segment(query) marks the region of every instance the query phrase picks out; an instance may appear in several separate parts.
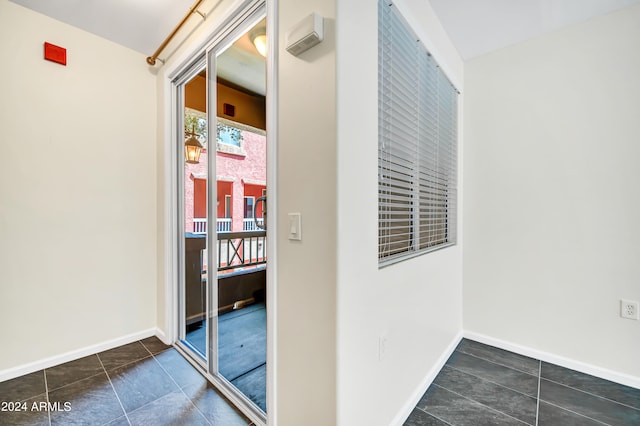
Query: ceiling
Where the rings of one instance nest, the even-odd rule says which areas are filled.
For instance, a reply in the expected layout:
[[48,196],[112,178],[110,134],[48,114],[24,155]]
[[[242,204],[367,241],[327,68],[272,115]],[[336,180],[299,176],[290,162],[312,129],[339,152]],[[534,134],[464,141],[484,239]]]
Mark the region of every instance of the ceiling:
[[[156,50],[194,3],[195,0],[19,0],[11,1],[129,48],[149,56]],[[243,88],[248,92],[265,96],[266,90],[266,73],[265,60],[254,47],[247,31],[217,58],[217,75],[238,88]],[[266,25],[263,20],[253,28]]]
[[[640,2],[640,0],[422,0],[429,1],[460,54],[466,60],[561,28],[600,15]],[[193,4],[192,0],[10,0],[14,2],[148,55],[152,54]]]
[[87,31],[142,53],[148,56],[154,52],[194,3],[194,0],[10,0],[14,3],[22,5],[28,8]]
[[245,33],[228,48],[218,56],[216,61],[217,71],[217,76],[222,79],[232,83],[236,86],[243,88],[250,93],[266,96],[266,62],[264,57],[260,55],[250,39],[250,35],[254,28],[266,28],[266,23],[264,19],[259,22],[251,29]]
[[633,4],[639,4],[640,0],[429,0],[448,35],[464,60],[470,59],[559,29]]

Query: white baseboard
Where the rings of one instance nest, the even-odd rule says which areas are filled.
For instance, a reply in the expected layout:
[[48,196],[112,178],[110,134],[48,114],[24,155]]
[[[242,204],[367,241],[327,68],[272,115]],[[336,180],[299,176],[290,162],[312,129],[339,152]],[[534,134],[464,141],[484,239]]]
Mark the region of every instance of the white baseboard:
[[410,398],[394,418],[391,423],[391,425],[402,425],[410,415],[413,410],[440,371],[464,336],[461,330],[454,338],[432,367],[416,389],[415,389]]
[[[48,368],[84,357],[150,337],[160,333],[164,336],[159,329],[155,328],[149,329],[134,333],[110,340],[47,358],[0,371],[0,382],[1,382],[44,369]],[[164,339],[159,336],[160,340],[166,343]]]
[[155,336],[159,339],[165,344],[168,345],[172,345],[173,343],[161,329],[157,328],[155,330]]
[[557,355],[495,338],[478,333],[464,330],[463,334],[465,338],[506,350],[522,355],[537,359],[553,364],[621,384],[640,389],[640,377],[633,376],[599,367],[579,361]]

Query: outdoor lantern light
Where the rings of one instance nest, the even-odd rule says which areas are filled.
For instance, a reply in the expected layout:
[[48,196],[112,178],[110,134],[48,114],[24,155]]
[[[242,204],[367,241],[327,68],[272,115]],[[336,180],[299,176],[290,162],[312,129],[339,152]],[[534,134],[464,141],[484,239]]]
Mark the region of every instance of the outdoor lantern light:
[[267,51],[267,40],[265,27],[261,26],[252,31],[250,35],[251,42],[253,43],[259,53],[264,57],[266,57]]
[[197,135],[192,131],[187,134],[191,135],[185,142],[185,158],[187,163],[194,164],[198,164],[200,156],[203,146],[200,142],[195,136]]

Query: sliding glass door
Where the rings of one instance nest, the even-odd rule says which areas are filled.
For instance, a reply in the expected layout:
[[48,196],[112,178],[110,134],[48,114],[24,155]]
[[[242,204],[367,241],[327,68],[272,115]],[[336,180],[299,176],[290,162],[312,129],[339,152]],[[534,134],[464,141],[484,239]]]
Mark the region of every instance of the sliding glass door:
[[267,190],[266,183],[266,29],[264,17],[264,3],[256,2],[238,15],[238,20],[231,25],[174,80],[176,106],[177,140],[178,238],[177,257],[178,271],[178,347],[222,390],[245,409],[264,419],[266,408],[266,273],[267,264],[266,239]]

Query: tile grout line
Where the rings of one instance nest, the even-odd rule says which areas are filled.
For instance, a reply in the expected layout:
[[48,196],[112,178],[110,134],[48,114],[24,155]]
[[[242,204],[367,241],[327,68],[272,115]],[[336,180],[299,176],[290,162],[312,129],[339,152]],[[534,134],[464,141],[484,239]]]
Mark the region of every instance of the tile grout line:
[[573,390],[607,401],[628,408],[638,411],[640,411],[640,408],[635,407],[606,397],[571,386],[557,381],[546,378],[541,378],[541,379]]
[[[542,360],[534,358],[526,357],[529,359],[538,362],[537,375],[537,396],[532,396],[512,388],[482,377],[451,365],[447,362],[443,367],[447,367],[486,382],[531,398],[536,398],[535,426],[540,425],[539,420],[541,403],[547,404],[567,413],[574,415],[580,418],[586,419],[602,425],[612,426],[603,421],[595,419],[589,416],[558,405],[555,403],[541,399],[541,384],[543,379],[551,383],[597,398],[602,401],[607,401],[621,408],[624,407],[632,409],[634,411],[640,411],[640,407],[636,407],[620,401],[599,394],[593,393],[591,389],[585,390],[572,386],[568,384],[542,377]],[[473,353],[466,352],[460,348],[456,348],[455,352],[488,362],[492,364],[535,377],[535,374],[520,369]],[[431,383],[437,387],[444,389],[490,410],[504,414],[520,422],[525,422],[484,404],[471,398],[458,393],[436,383]],[[423,409],[417,406],[415,408],[428,414],[441,421],[443,420],[429,412],[427,408]],[[608,395],[613,394],[609,391]]]
[[[213,425],[209,420],[204,414],[195,404],[189,396],[184,392],[183,388],[179,385],[171,374],[164,367],[157,359],[154,353],[151,354],[152,357],[173,382],[180,391],[187,399],[196,410],[204,419],[208,424]],[[144,347],[150,352],[148,348],[143,344]],[[170,347],[164,350],[166,351],[172,347]],[[165,352],[162,351],[158,353]]]
[[515,420],[519,422],[530,426],[530,424],[524,421],[506,413],[491,407],[480,402],[465,396],[459,393],[440,385],[433,383],[434,386],[438,387],[454,394],[462,398],[472,402],[481,406],[489,410],[503,415]]
[[[601,399],[638,411],[640,411],[640,408],[628,405],[628,404],[615,400],[590,392],[574,387],[564,383],[555,381],[547,378],[543,378],[541,372],[542,360],[536,360],[539,362],[538,385],[538,401],[539,399],[540,381],[545,380],[583,393]],[[483,357],[456,349],[456,351],[475,358],[479,359],[526,374],[528,374],[534,377],[536,377],[525,371],[502,364]],[[466,371],[462,370],[447,364],[444,365],[449,367],[478,378],[514,391],[530,397],[530,395],[509,387],[475,375]],[[536,419],[538,414],[536,411]],[[583,416],[588,418],[588,416]]]
[[[508,368],[515,371],[533,376],[534,377],[536,376],[535,375],[523,370],[492,360],[488,359],[484,357],[469,353],[458,350],[454,352],[458,352],[468,356],[470,356],[474,358],[483,360],[496,365],[503,367]],[[537,361],[541,361],[531,358],[530,359]]]
[[[145,408],[169,396],[176,391],[174,391],[166,394],[154,400],[150,401],[139,407],[130,412],[132,414]],[[205,422],[206,420],[207,424],[212,424],[208,421],[205,417]],[[188,396],[187,399],[189,399]]]
[[455,426],[452,423],[448,422],[445,420],[432,413],[431,413],[426,410],[416,406],[415,408],[435,418],[440,421],[441,421],[447,425],[451,426]]
[[538,381],[538,385],[536,403],[536,405],[535,426],[538,426],[539,420],[540,395],[541,387],[541,369],[542,363],[539,359]]
[[600,420],[598,420],[588,416],[572,410],[558,405],[548,401],[542,401],[549,405],[553,406],[561,410],[566,411],[580,417],[585,418],[597,423],[608,426],[612,426],[608,423],[606,423]]
[[[133,361],[129,361],[123,364],[117,365],[111,368],[115,369],[119,369],[130,365],[147,359],[153,356],[151,355],[149,355],[142,358],[136,359]],[[103,368],[106,372],[106,369],[103,364]],[[99,354],[95,354],[96,356]],[[101,363],[102,365],[102,360]]]
[[127,421],[130,426],[131,422],[123,405],[121,400],[105,367],[98,353],[96,355],[109,382],[116,397],[123,411],[125,418]]
[[[479,376],[452,366],[447,364],[442,368],[447,367],[460,372],[481,380],[512,391],[524,396],[531,398],[535,398],[535,396],[530,395],[521,391],[510,387]],[[531,376],[534,377],[536,376]]]
[[[45,386],[45,396],[48,406],[50,405],[49,394],[48,383],[46,373],[46,369],[43,369],[44,382]],[[51,418],[51,414],[50,410],[47,410],[48,418],[49,422],[49,426],[53,425],[52,424]]]
[[[213,386],[213,390],[218,394],[223,396],[229,406],[231,406],[235,411],[239,412],[241,417],[248,420],[250,422],[246,425],[249,426],[254,422],[234,404],[234,403],[227,399],[227,397],[220,393],[218,387],[214,383],[210,381],[208,377],[204,375],[202,371],[195,365],[186,359],[187,357],[180,346],[176,345],[171,347],[171,348],[175,349],[178,354],[202,377],[203,377],[206,382],[207,386]],[[190,400],[192,399],[187,396]]]
[[[640,411],[640,407],[631,406],[623,402],[608,398],[608,397],[594,393],[560,382],[546,378],[541,378],[541,365],[543,361],[535,358],[525,357],[525,358],[537,361],[539,362],[539,369],[538,376],[539,380],[542,379],[582,392],[586,394],[606,400],[632,409]],[[454,351],[489,362],[493,364],[508,368],[525,374],[527,374],[536,377],[529,372],[489,359],[483,356],[478,355],[458,349]],[[615,382],[610,382],[616,385],[625,386]],[[558,365],[550,363],[550,365],[565,368]],[[458,370],[466,373],[465,371],[455,368]],[[503,386],[509,389],[509,387]],[[511,389],[517,392],[517,390]],[[491,382],[496,384],[495,382]]]
[[99,372],[83,378],[82,378],[58,387],[50,390],[54,392],[68,387],[74,385],[78,383],[98,376],[102,374],[104,372]]

